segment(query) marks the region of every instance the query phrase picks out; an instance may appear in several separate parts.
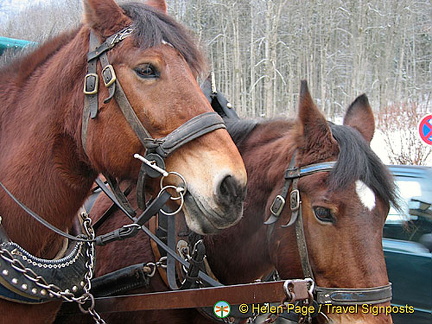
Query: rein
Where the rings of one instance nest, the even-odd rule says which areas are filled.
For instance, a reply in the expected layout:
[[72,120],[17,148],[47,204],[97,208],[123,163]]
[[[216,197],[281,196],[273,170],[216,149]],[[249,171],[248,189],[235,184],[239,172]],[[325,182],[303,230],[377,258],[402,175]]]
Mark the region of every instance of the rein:
[[[302,203],[300,193],[298,189],[298,180],[302,177],[310,175],[319,172],[330,172],[336,165],[337,161],[312,164],[302,167],[295,167],[295,158],[296,154],[294,154],[285,173],[285,182],[280,194],[276,196],[270,208],[271,215],[264,224],[269,225],[275,224],[279,219],[281,213],[285,206],[289,193],[289,205],[291,212],[291,217],[286,225],[280,225],[283,227],[288,227],[295,224],[296,239],[301,262],[302,269],[305,277],[310,278],[315,281],[313,271],[310,263],[304,231],[302,212]],[[369,304],[377,304],[391,301],[392,297],[391,282],[388,285],[364,288],[339,288],[315,287],[314,291],[315,299],[318,304],[330,304],[339,306]]]
[[[109,62],[107,52],[133,33],[133,28],[127,27],[109,37],[101,44],[94,33],[90,30],[90,51],[87,56],[88,66],[84,82],[84,90],[85,98],[81,133],[83,150],[87,153],[86,145],[89,121],[98,117],[98,106],[99,76],[97,72],[97,62],[100,61],[102,68],[102,79],[109,92],[109,97],[104,100],[106,104],[114,97],[128,123],[146,150],[146,157],[136,156],[142,163],[138,184],[142,187],[139,203],[145,207],[143,189],[145,176],[156,177],[174,175],[182,179],[185,187],[166,186],[161,189],[160,193],[139,217],[135,217],[135,212],[130,206],[126,198],[118,187],[116,179],[105,175],[113,193],[110,197],[134,222],[105,235],[95,237],[90,221],[85,212],[83,216],[87,236],[73,236],[52,225],[21,202],[0,182],[0,186],[14,202],[37,221],[56,233],[76,242],[75,247],[68,256],[56,261],[40,259],[32,255],[16,244],[10,241],[0,222],[0,258],[7,263],[1,262],[0,285],[0,297],[19,303],[43,303],[58,298],[69,302],[73,301],[78,303],[82,311],[91,314],[97,323],[105,323],[94,309],[94,298],[90,291],[91,285],[90,280],[93,276],[94,256],[94,244],[103,245],[115,240],[120,240],[136,235],[141,228],[147,233],[144,223],[160,210],[169,199],[182,201],[186,190],[186,183],[180,174],[173,172],[166,172],[164,159],[181,146],[214,130],[226,128],[224,121],[216,112],[206,112],[192,118],[163,138],[153,138],[148,130],[144,127],[132,107],[116,75],[114,68]],[[173,198],[166,189],[175,189],[180,196]],[[68,279],[76,279],[70,289],[59,288],[69,284]],[[184,261],[174,253],[173,257],[187,267],[188,263]],[[201,273],[199,277],[205,281],[213,279]],[[63,269],[62,275],[57,274]],[[75,298],[77,293],[82,295]],[[77,279],[79,284],[74,284]],[[82,307],[86,303],[87,308]]]

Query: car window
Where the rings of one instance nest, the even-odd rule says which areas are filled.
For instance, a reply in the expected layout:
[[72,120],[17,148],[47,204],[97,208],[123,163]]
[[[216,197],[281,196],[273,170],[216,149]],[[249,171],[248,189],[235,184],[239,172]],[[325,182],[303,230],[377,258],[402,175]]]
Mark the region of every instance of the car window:
[[432,195],[430,191],[430,184],[427,179],[418,177],[401,176],[395,175],[395,179],[399,190],[401,211],[399,211],[392,207],[391,208],[384,227],[383,237],[394,239],[415,242],[422,244],[428,249],[432,251]]
[[413,216],[410,216],[409,211],[409,203],[412,197],[421,197],[422,195],[421,185],[418,179],[409,177],[397,177],[396,182],[398,189],[400,197],[399,203],[403,212],[398,212],[392,205],[391,207],[385,224],[402,224],[405,222],[410,220]]

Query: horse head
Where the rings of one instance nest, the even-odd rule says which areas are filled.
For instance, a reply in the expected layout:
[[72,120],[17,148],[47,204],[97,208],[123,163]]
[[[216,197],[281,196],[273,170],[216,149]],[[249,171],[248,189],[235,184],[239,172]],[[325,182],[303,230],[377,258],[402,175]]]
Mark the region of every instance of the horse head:
[[[327,122],[312,100],[306,83],[302,81],[298,118],[294,120],[273,120],[261,121],[227,118],[227,127],[243,158],[248,172],[248,194],[245,201],[244,216],[237,224],[215,235],[203,236],[208,264],[212,273],[222,284],[239,284],[267,278],[276,269],[282,280],[310,277],[315,281],[314,299],[321,304],[321,314],[313,321],[321,323],[390,323],[392,318],[385,313],[391,296],[381,244],[383,225],[391,203],[397,206],[394,183],[386,168],[371,150],[369,144],[374,132],[374,118],[366,96],[362,95],[351,104],[344,118],[344,125],[337,125]],[[127,266],[133,263],[146,261],[142,254],[136,255],[135,244],[99,249],[103,260],[100,264],[99,275],[119,267],[118,262],[104,256],[115,255],[121,259],[121,266]],[[181,226],[181,239],[183,247],[186,230]],[[108,223],[104,231],[118,227]],[[102,210],[106,210],[106,206],[99,204]]]
[[[120,30],[130,28],[131,37],[127,37],[106,54],[112,68],[102,70],[99,75],[115,71],[118,93],[120,84],[143,130],[141,138],[130,124],[135,122],[127,119],[122,111],[122,98],[110,95],[110,86],[99,85],[99,107],[97,117],[89,119],[83,144],[88,161],[97,171],[121,179],[137,179],[142,162],[132,157],[137,153],[144,155],[167,140],[168,136],[192,119],[212,111],[196,80],[204,61],[200,53],[183,27],[166,15],[166,1],[149,1],[147,5],[127,4],[120,7],[112,1],[86,0],[85,5],[85,31],[94,33],[99,42],[103,42]],[[175,150],[164,152],[166,171],[179,173],[182,177],[171,175],[164,179],[163,186],[187,186],[184,209],[189,226],[199,233],[212,233],[235,223],[241,215],[246,176],[242,160],[224,127],[219,128],[190,140],[185,140],[183,145],[176,144],[185,138],[172,140]],[[148,182],[152,196],[158,195],[159,182]],[[189,123],[183,130],[186,138],[195,131]],[[206,124],[204,118],[194,124]]]
[[[365,289],[383,287],[383,294],[389,294],[388,280],[381,242],[383,225],[389,210],[389,202],[396,203],[394,186],[389,173],[375,154],[371,150],[369,145],[374,133],[374,117],[366,95],[361,95],[351,104],[345,115],[343,125],[336,125],[327,122],[312,100],[306,83],[302,82],[299,107],[299,114],[295,129],[297,140],[296,155],[293,165],[299,170],[298,177],[293,177],[290,201],[281,213],[279,222],[273,225],[270,246],[270,253],[277,270],[282,278],[313,276],[317,285],[323,287]],[[341,306],[329,306],[325,310],[329,318],[335,323],[391,323],[391,317],[383,311],[377,316],[372,315],[370,306],[357,307],[355,311],[341,312]],[[293,216],[302,218],[304,231],[303,241],[292,239],[299,236],[298,224],[294,224]],[[302,256],[301,249],[306,249],[306,257]],[[294,185],[299,192],[293,195]],[[277,224],[290,224],[289,228]],[[297,206],[295,199],[300,199]]]
[[[170,192],[173,200],[169,203],[183,209],[190,228],[201,233],[214,233],[237,222],[242,214],[246,182],[246,172],[240,155],[225,128],[223,121],[213,110],[198,85],[197,77],[204,67],[204,60],[193,39],[185,28],[167,15],[165,1],[153,0],[146,3],[131,3],[120,6],[113,0],[83,0],[85,10],[83,23],[74,30],[65,32],[49,40],[27,55],[18,58],[0,71],[0,189],[0,211],[2,240],[16,244],[30,255],[49,264],[53,258],[64,258],[64,237],[69,237],[78,212],[98,174],[103,173],[113,184],[125,180],[138,180],[156,170],[153,178],[142,186],[150,199]],[[21,290],[9,301],[0,300],[0,309],[6,322],[16,321],[38,323],[52,322],[59,303],[45,303],[46,289],[31,288],[10,275],[13,292]],[[90,260],[79,259],[89,265],[80,275],[90,278],[92,272]],[[37,306],[21,305],[22,299],[14,298],[19,294],[26,296],[25,302],[43,303]],[[9,275],[9,270],[2,268],[2,278]],[[14,265],[17,259],[11,258],[7,263]],[[47,298],[51,299],[58,295],[49,293]],[[80,251],[81,256],[93,257]],[[148,162],[148,168],[140,162]],[[42,262],[35,265],[42,268]]]

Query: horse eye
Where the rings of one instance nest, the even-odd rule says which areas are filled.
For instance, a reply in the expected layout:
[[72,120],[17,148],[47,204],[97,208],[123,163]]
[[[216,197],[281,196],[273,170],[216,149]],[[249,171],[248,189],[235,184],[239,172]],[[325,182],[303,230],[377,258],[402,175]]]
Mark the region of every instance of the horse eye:
[[319,207],[314,207],[313,210],[316,218],[324,222],[329,222],[333,223],[335,220],[332,213],[330,209],[323,207],[317,206]]
[[151,64],[142,64],[134,69],[135,73],[141,78],[145,78],[143,79],[150,78],[155,78],[159,77],[159,73],[157,69]]

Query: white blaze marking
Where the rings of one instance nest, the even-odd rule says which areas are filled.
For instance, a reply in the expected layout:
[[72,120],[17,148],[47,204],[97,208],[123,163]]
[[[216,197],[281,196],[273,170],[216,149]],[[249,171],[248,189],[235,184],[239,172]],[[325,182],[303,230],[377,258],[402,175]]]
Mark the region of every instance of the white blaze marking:
[[371,211],[375,206],[376,205],[375,196],[375,195],[371,189],[363,182],[357,179],[356,184],[356,191],[363,205]]

